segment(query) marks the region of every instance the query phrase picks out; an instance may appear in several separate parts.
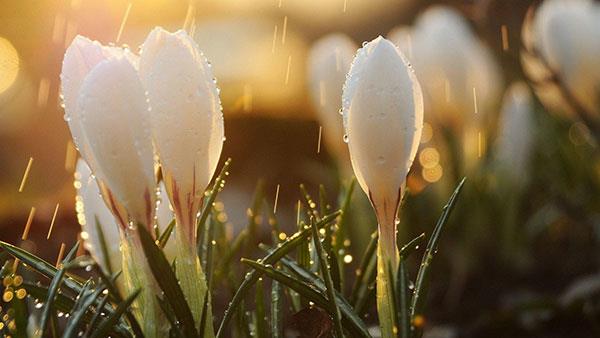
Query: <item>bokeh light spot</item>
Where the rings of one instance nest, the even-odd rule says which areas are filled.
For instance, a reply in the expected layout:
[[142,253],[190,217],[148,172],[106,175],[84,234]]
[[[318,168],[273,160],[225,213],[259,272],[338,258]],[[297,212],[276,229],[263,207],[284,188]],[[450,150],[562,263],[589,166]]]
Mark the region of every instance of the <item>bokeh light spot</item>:
[[0,94],[1,94],[11,87],[17,78],[19,70],[19,56],[17,51],[14,47],[10,41],[0,36]]

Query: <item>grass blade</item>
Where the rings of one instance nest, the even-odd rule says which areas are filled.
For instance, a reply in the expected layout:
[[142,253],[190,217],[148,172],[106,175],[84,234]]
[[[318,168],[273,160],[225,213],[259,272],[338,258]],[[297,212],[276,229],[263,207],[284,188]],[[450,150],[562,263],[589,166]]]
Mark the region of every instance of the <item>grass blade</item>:
[[87,312],[92,306],[96,301],[101,294],[104,289],[98,288],[93,292],[85,296],[83,296],[79,299],[85,299],[79,303],[79,307],[76,306],[76,310],[72,314],[63,333],[63,338],[70,338],[77,337],[83,319]]
[[282,305],[283,307],[282,299],[281,286],[279,282],[273,280],[271,287],[271,310],[270,325],[271,337],[276,338],[283,337],[283,328],[281,324],[283,320],[282,315]]
[[207,220],[212,208],[214,202],[218,194],[224,187],[225,176],[229,175],[228,174],[228,170],[232,161],[229,157],[225,162],[219,173],[215,179],[214,183],[205,200],[203,204],[203,208],[197,222],[197,227],[196,231],[198,243],[197,242],[199,258],[201,255],[201,247],[202,243],[201,239],[202,235],[202,231]]
[[176,223],[175,219],[173,219],[168,225],[160,236],[158,240],[158,245],[162,250],[165,247],[175,227]]
[[396,283],[397,281],[396,294],[396,302],[398,311],[398,321],[400,328],[400,338],[409,338],[411,322],[409,303],[410,303],[409,287],[408,286],[409,282],[408,275],[405,262],[404,257],[401,256]]
[[59,288],[62,283],[66,271],[64,267],[58,270],[58,271],[52,280],[48,290],[47,299],[44,305],[40,319],[40,324],[39,328],[42,335],[45,331],[49,320],[52,313],[54,300]]
[[256,331],[257,337],[262,338],[268,338],[267,325],[267,321],[266,310],[264,295],[264,283],[260,277],[256,284],[256,291],[255,304],[256,312]]
[[[224,337],[225,333],[225,328],[229,323],[235,313],[238,306],[252,286],[257,281],[259,274],[254,271],[250,271],[247,275],[235,293],[229,305],[219,326],[217,337]],[[290,237],[276,249],[261,260],[266,264],[274,264],[280,259],[286,255],[300,244],[304,243],[311,232],[311,229],[304,229]],[[323,218],[317,225],[320,228],[334,221],[341,212],[337,211]]]
[[[424,254],[417,276],[415,284],[415,289],[411,306],[411,318],[415,319],[415,316],[423,314],[423,310],[428,287],[430,268],[431,263],[437,251],[439,239],[443,229],[448,220],[450,214],[454,207],[466,179],[464,177],[460,182],[447,203],[444,207],[441,215],[437,222]],[[412,332],[418,336],[421,334],[415,330]]]
[[159,286],[164,293],[167,301],[173,310],[175,316],[179,322],[186,337],[197,337],[198,333],[196,332],[193,315],[186,301],[183,293],[175,274],[161,249],[156,245],[150,234],[143,226],[139,226],[138,229],[140,241],[144,252],[147,258],[148,264],[153,275]]
[[[242,259],[242,263],[249,265],[257,271],[268,276],[268,277],[277,281],[300,294],[321,308],[331,311],[330,304],[325,295],[326,290],[323,282],[321,282],[322,290],[312,284],[312,286],[301,280],[283,272],[275,269],[272,266],[263,264],[247,259]],[[353,337],[370,337],[365,325],[359,317],[354,312],[350,305],[339,308],[344,317],[344,322],[351,333]],[[344,304],[341,295],[336,293],[336,299],[339,304]],[[305,270],[307,274],[311,274]]]
[[357,298],[360,290],[365,288],[365,276],[368,267],[371,262],[375,256],[377,246],[378,236],[378,231],[374,231],[371,235],[371,239],[368,245],[363,254],[359,267],[357,271],[357,275],[351,292],[350,299],[350,303],[356,306],[357,302]]
[[425,233],[423,233],[418,236],[405,245],[400,249],[399,254],[402,258],[408,258],[412,253],[418,249],[421,243],[425,238]]
[[311,220],[311,224],[313,240],[319,259],[321,271],[326,286],[327,294],[334,323],[335,332],[337,337],[342,338],[343,336],[343,329],[342,327],[340,310],[336,301],[335,290],[329,267],[329,261],[319,237],[319,231],[313,218]]
[[112,314],[102,322],[100,324],[91,337],[92,338],[99,338],[108,336],[111,330],[111,328],[117,324],[121,316],[128,310],[135,299],[139,294],[141,290],[137,289],[128,297],[124,301],[120,303]]

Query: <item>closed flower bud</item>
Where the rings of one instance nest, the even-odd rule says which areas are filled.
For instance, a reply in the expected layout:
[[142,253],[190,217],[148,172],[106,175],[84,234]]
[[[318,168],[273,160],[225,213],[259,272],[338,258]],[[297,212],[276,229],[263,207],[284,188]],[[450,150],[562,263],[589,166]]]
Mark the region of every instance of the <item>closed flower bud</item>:
[[[598,61],[600,57],[600,5],[590,0],[547,0],[537,9],[531,28],[531,32],[527,32],[526,38],[530,39],[524,43],[530,43],[552,72],[556,73],[561,83],[570,93],[577,104],[592,117],[599,118],[600,110],[600,67],[598,67]],[[532,77],[545,72],[536,70],[534,60],[529,60],[526,55],[524,61],[527,70]],[[548,105],[555,107],[562,107],[549,100]],[[560,91],[555,97],[562,97]]]
[[[207,288],[204,274],[196,251],[196,218],[204,197],[204,193],[216,169],[221,153],[224,137],[224,125],[219,93],[210,65],[196,44],[185,31],[168,32],[161,28],[155,28],[146,39],[141,50],[140,67],[140,76],[145,87],[151,108],[150,118],[154,143],[157,151],[166,188],[177,223],[176,231],[177,249],[177,276],[197,323],[201,320]],[[213,335],[212,323],[208,320],[203,336],[209,337]],[[207,309],[208,318],[212,318],[210,304]]]
[[[389,37],[407,56],[414,67],[417,76],[423,87],[427,119],[460,131],[471,120],[484,118],[485,113],[493,111],[501,95],[502,82],[498,67],[491,53],[481,41],[474,35],[465,19],[456,11],[448,7],[434,6],[427,10],[418,17],[413,27],[399,27],[390,32]],[[475,113],[480,114],[479,118]]]
[[195,243],[195,220],[206,189],[216,169],[222,148],[224,136],[224,128],[218,89],[209,64],[192,39],[183,31],[172,33],[156,27],[148,36],[142,47],[140,63],[140,75],[145,88],[152,108],[150,116],[154,142],[157,149],[168,194],[179,225],[183,227],[191,242]]
[[535,127],[533,117],[533,99],[529,87],[524,82],[518,82],[511,85],[508,89],[504,97],[500,120],[498,137],[496,145],[496,160],[499,171],[515,183],[524,183],[528,180],[530,158],[533,148],[534,135]]
[[352,165],[360,186],[367,194],[375,210],[378,222],[379,232],[377,276],[377,305],[383,337],[395,337],[394,329],[397,327],[393,305],[393,275],[397,269],[398,253],[396,242],[396,215],[404,188],[407,175],[414,159],[420,140],[423,122],[423,100],[420,86],[409,64],[401,52],[388,40],[378,37],[359,50],[353,62],[343,90],[343,103],[344,123]]
[[[333,34],[322,38],[315,43],[310,52],[308,60],[308,77],[312,102],[318,114],[319,121],[322,125],[322,135],[328,151],[340,162],[348,161],[348,149],[343,140],[344,132],[342,122],[342,118],[339,113],[341,107],[342,89],[357,48],[354,42],[347,36],[340,34]],[[343,167],[346,163],[339,163]]]
[[80,89],[76,106],[80,119],[81,133],[89,145],[89,152],[82,152],[97,179],[102,195],[121,226],[125,227],[131,223],[152,226],[155,207],[153,153],[148,120],[148,107],[142,85],[135,69],[129,58],[122,56],[113,56],[96,65],[86,76]]

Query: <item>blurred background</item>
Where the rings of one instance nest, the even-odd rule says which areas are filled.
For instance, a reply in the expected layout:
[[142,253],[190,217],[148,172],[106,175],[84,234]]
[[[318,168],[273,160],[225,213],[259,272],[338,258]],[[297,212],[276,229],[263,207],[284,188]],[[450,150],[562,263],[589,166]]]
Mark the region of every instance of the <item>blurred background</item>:
[[[64,119],[59,90],[62,59],[66,48],[77,33],[106,44],[126,44],[135,52],[153,26],[161,25],[169,30],[188,29],[210,61],[222,92],[226,139],[222,159],[233,158],[228,183],[220,198],[226,206],[228,222],[235,233],[246,224],[246,213],[258,180],[263,180],[266,199],[273,203],[278,188],[278,215],[283,223],[294,224],[300,182],[316,195],[319,183],[326,187],[332,200],[351,177],[348,160],[334,144],[343,138],[327,127],[315,98],[308,59],[315,41],[328,34],[344,33],[357,45],[383,35],[396,42],[412,63],[426,94],[426,118],[421,148],[408,181],[409,191],[401,216],[399,239],[404,243],[422,232],[430,233],[440,210],[461,177],[468,176],[467,185],[442,244],[435,272],[428,325],[430,337],[503,336],[561,337],[567,333],[585,337],[600,336],[598,257],[600,194],[600,160],[591,119],[557,107],[561,92],[535,81],[536,69],[526,58],[522,27],[530,6],[539,1],[509,0],[428,1],[424,0],[137,0],[72,0],[22,1],[0,0],[0,240],[18,243],[53,262],[62,243],[73,244],[80,229],[76,219],[73,177],[77,155]],[[376,224],[363,192],[357,189],[354,196],[352,248],[359,253]],[[531,114],[526,120],[503,121],[516,108],[518,115]],[[28,218],[32,223],[29,240],[19,241]],[[52,239],[44,239],[56,210]],[[594,54],[590,65],[600,70],[600,54]],[[507,92],[515,81],[526,82]]]

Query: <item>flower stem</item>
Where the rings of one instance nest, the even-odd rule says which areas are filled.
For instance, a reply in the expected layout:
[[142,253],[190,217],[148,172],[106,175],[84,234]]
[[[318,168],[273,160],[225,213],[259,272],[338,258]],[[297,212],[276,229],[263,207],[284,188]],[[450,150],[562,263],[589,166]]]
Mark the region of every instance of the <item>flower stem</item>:
[[399,253],[395,239],[395,225],[392,220],[391,225],[383,226],[379,224],[379,238],[377,252],[377,308],[382,337],[385,338],[392,338],[397,336],[398,328],[396,321],[396,315],[394,293],[394,277],[398,267]]
[[161,310],[156,298],[158,289],[156,283],[148,266],[139,241],[137,234],[132,231],[128,231],[122,241],[122,251],[123,269],[125,284],[129,293],[139,288],[142,290],[132,306],[134,316],[142,326],[142,330],[145,336],[151,338],[168,336],[168,322]]
[[[201,321],[204,304],[204,296],[211,297],[207,293],[207,285],[205,275],[202,269],[195,245],[193,245],[194,240],[188,236],[183,228],[178,224],[176,228],[177,255],[176,262],[176,274],[184,294],[194,317],[196,325],[199,326]],[[205,329],[201,336],[204,337],[214,337],[213,320],[212,312],[209,298],[206,310],[207,311]]]

